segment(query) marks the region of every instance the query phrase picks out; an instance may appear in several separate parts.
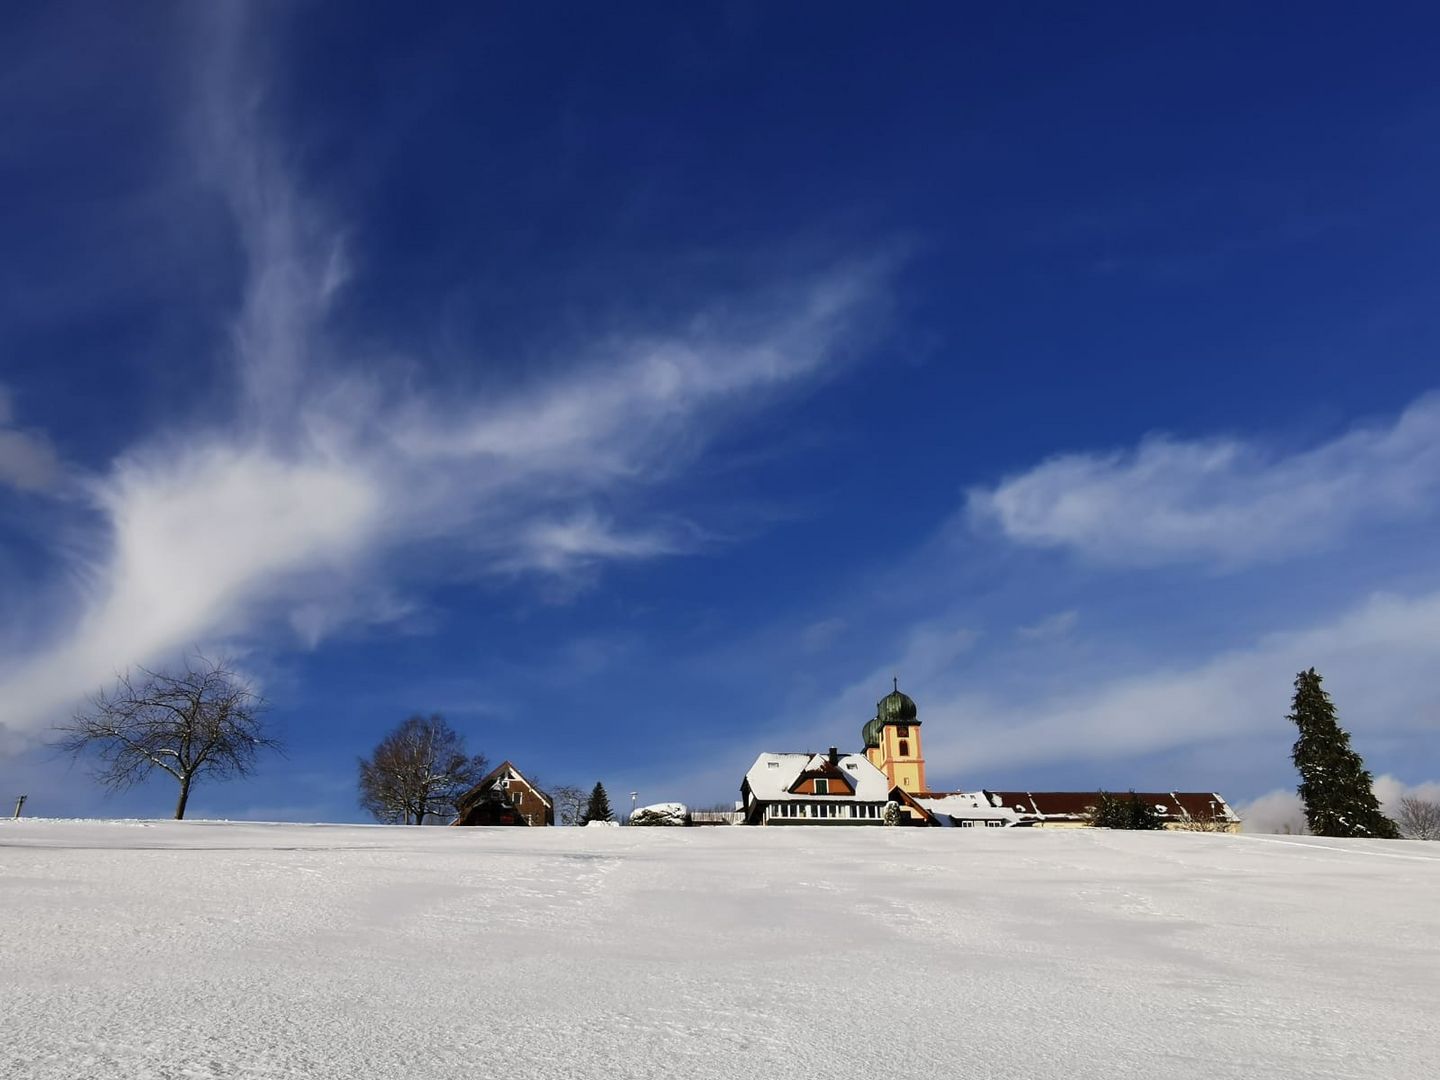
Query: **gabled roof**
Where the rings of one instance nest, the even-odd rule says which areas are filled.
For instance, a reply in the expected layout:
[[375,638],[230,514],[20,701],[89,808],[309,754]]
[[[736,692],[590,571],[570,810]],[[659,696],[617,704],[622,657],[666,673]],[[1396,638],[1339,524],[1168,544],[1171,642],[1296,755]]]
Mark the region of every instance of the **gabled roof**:
[[818,765],[814,759],[798,774],[788,789],[792,794],[804,794],[794,791],[797,787],[808,779],[825,779],[829,781],[838,781],[843,787],[843,791],[837,791],[832,788],[826,793],[830,795],[845,794],[854,794],[856,783],[854,771],[845,768],[836,763],[831,763],[826,757],[818,756],[819,760]]
[[804,753],[761,753],[745,776],[745,784],[756,799],[763,801],[778,801],[814,798],[819,800],[842,801],[849,799],[862,802],[885,802],[888,796],[889,784],[884,774],[861,754],[839,755],[837,766],[855,788],[854,794],[818,796],[792,794],[789,790],[805,771],[820,769],[822,763],[828,764],[828,755]]
[[501,779],[512,773],[544,802],[547,807],[553,806],[550,796],[537,788],[507,759],[489,773],[457,800],[457,805],[463,807],[473,802],[485,794]]

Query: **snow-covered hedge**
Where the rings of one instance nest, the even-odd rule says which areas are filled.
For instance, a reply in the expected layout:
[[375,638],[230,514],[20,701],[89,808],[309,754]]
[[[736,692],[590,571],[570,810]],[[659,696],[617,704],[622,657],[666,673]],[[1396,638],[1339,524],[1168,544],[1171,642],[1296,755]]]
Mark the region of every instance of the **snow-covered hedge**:
[[660,803],[639,808],[631,816],[629,824],[633,826],[685,826],[689,818],[689,810],[684,804],[674,803]]

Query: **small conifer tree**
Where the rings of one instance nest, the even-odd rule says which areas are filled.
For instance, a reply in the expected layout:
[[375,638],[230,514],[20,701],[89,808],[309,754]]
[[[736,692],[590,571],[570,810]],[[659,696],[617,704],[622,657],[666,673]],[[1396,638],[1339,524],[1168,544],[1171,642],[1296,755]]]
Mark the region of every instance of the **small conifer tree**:
[[1302,800],[1310,832],[1316,836],[1396,839],[1399,835],[1396,825],[1381,812],[1372,785],[1372,777],[1359,754],[1350,748],[1349,734],[1339,726],[1330,696],[1322,689],[1322,677],[1313,668],[1297,673],[1292,711],[1288,718],[1296,724],[1299,734],[1291,755],[1301,780],[1297,790]]
[[1164,824],[1157,811],[1142,799],[1132,790],[1126,798],[1116,797],[1105,791],[1098,792],[1098,801],[1091,819],[1092,825],[1099,828],[1148,831],[1162,829]]
[[592,821],[613,821],[614,819],[607,795],[602,783],[597,782],[590,795],[588,803],[580,824],[585,825]]

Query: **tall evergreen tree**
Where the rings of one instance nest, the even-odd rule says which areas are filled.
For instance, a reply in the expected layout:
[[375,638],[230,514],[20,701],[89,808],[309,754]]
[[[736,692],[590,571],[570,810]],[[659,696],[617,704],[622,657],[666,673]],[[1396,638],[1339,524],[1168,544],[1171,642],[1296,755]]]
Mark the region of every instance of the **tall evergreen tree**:
[[609,803],[608,796],[601,782],[597,782],[590,795],[588,803],[580,824],[585,825],[592,821],[613,821],[614,817]]
[[1302,781],[1296,789],[1303,800],[1309,831],[1316,836],[1342,837],[1399,838],[1397,826],[1381,812],[1372,785],[1373,778],[1360,757],[1350,746],[1350,735],[1339,726],[1330,696],[1322,689],[1322,678],[1313,668],[1297,673],[1292,711],[1288,718],[1297,726],[1299,736],[1293,747],[1292,758]]

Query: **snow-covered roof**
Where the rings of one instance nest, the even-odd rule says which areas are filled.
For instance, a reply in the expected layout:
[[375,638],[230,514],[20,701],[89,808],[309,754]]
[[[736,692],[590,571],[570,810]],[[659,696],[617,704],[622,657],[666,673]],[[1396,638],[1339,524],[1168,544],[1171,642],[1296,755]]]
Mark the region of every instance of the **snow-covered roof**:
[[[995,807],[1012,807],[1018,814],[1044,819],[1083,820],[1099,802],[1099,792],[1012,792],[982,792]],[[1191,820],[1231,823],[1240,821],[1223,797],[1213,792],[1137,792],[1134,796],[1153,807],[1162,819],[1180,822]],[[1114,797],[1128,799],[1131,793],[1115,792]]]
[[813,796],[792,794],[789,790],[804,771],[821,769],[829,759],[828,754],[792,753],[761,753],[744,778],[755,798],[764,801],[812,798],[836,801],[883,802],[888,798],[890,786],[885,774],[877,768],[862,754],[839,755],[836,764],[855,787],[854,796],[840,795]]
[[951,817],[961,820],[994,820],[1015,821],[1018,816],[1012,808],[992,806],[983,792],[970,793],[956,792],[933,796],[916,796],[915,801],[933,815]]

